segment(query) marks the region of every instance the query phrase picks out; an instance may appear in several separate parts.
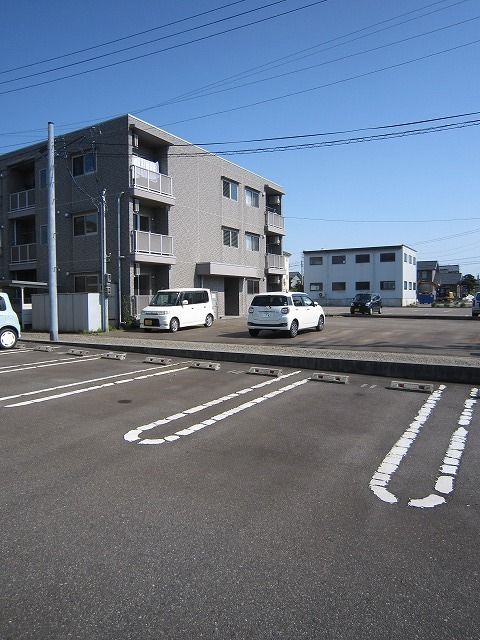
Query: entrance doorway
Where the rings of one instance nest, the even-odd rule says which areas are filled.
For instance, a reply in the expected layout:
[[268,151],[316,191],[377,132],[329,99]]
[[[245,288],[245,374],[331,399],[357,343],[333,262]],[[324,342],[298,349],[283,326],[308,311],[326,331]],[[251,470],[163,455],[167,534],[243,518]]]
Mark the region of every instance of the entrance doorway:
[[225,309],[225,315],[236,316],[240,315],[239,300],[239,278],[235,278],[225,277],[224,280]]

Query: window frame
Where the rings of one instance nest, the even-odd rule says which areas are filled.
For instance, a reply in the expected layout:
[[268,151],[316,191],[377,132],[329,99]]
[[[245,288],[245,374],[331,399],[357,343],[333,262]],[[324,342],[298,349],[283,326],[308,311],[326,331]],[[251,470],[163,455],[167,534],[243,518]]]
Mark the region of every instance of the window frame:
[[370,254],[356,254],[355,257],[355,263],[357,264],[361,264],[370,263],[371,260],[369,259],[371,258]]
[[367,291],[371,289],[370,285],[370,281],[357,281],[355,284],[355,290],[358,291]]
[[331,285],[332,291],[332,292],[337,291],[346,291],[346,282],[336,281],[332,281]]
[[[245,232],[245,249],[249,251],[255,252],[259,252],[260,250],[260,235],[249,232]],[[256,249],[254,245],[256,243],[252,241],[256,241],[257,248]]]
[[[73,237],[77,238],[82,237],[93,236],[98,235],[99,227],[98,212],[87,212],[89,213],[76,214],[72,216],[72,229]],[[87,227],[86,220],[87,217],[95,217],[96,231],[87,231]],[[82,218],[83,218],[83,233],[76,233],[76,222]]]
[[[222,226],[222,240],[223,246],[234,248],[239,248],[239,230],[237,229]],[[225,242],[226,236],[228,232],[229,242]],[[231,240],[236,239],[236,244]]]
[[[92,175],[96,173],[97,169],[97,157],[95,151],[90,151],[86,152],[72,155],[71,160],[71,165],[72,173],[73,177],[78,177],[88,175]],[[93,161],[93,169],[89,170],[86,170],[86,157],[91,157]],[[76,172],[75,163],[78,159],[82,159],[82,172]]]
[[309,261],[310,266],[323,266],[323,256],[310,256]]
[[334,265],[342,265],[346,264],[346,254],[337,254],[331,256],[331,264]]
[[[380,290],[385,291],[394,291],[396,288],[396,282],[395,280],[393,281],[380,281]],[[384,286],[388,284],[392,284],[394,286]]]
[[[260,192],[249,187],[245,187],[244,191],[245,197],[245,205],[254,208],[259,208],[260,206]],[[250,202],[248,201],[247,194],[248,194],[250,198]],[[256,199],[256,205],[255,202],[255,197]]]
[[385,252],[379,254],[379,261],[382,262],[396,262],[396,253],[394,252]]
[[259,288],[260,290],[260,280],[258,279],[247,279],[247,295],[254,295],[260,293]]
[[323,282],[311,282],[310,285],[309,290],[315,292],[323,292]]
[[[99,274],[95,272],[96,273],[79,273],[73,274],[74,281],[73,286],[75,293],[99,293],[99,283],[100,281]],[[85,286],[84,290],[78,290],[76,284],[78,278],[85,278]],[[95,278],[96,282],[95,288],[89,289],[87,285],[87,280],[88,278],[92,279]]]
[[[227,178],[222,178],[222,194],[224,198],[237,202],[238,202],[238,197],[239,183],[238,183]],[[228,186],[228,194],[226,194],[225,186]],[[234,194],[235,197],[233,197],[233,192]]]

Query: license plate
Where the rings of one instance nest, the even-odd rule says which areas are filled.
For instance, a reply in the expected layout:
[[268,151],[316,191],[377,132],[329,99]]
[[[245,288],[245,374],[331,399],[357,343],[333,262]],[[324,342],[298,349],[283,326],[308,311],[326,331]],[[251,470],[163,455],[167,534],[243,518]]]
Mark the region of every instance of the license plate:
[[262,317],[265,318],[270,318],[271,314],[268,312],[264,312],[263,314],[262,312]]
[[153,323],[151,319],[145,319],[144,321],[144,325],[151,326]]

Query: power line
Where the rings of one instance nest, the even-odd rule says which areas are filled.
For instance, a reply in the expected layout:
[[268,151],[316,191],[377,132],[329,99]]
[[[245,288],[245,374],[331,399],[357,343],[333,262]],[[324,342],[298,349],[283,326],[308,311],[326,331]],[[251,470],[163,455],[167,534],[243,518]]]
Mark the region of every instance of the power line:
[[95,45],[67,53],[62,54],[27,64],[0,71],[0,75],[43,64],[68,57],[103,47],[143,35],[194,19],[239,4],[243,3],[247,0],[238,0],[225,5],[180,19],[125,36],[121,37]]
[[479,43],[480,39],[476,39],[456,46],[434,52],[398,63],[379,68],[320,85],[297,91],[284,94],[261,100],[251,103],[230,108],[197,116],[163,124],[162,127],[174,125],[201,119],[208,117],[230,113],[252,107],[267,104],[279,100],[316,91],[325,88],[327,88],[380,73],[386,71],[403,67],[418,62],[474,45]]
[[[130,110],[129,112],[133,114],[137,114],[169,104],[175,103],[175,101],[179,99],[226,82],[237,77],[252,75],[258,70],[265,68],[275,68],[279,66],[273,64],[277,62],[283,62],[306,52],[311,51],[325,45],[348,37],[412,14],[443,3],[447,0],[437,0],[437,1],[411,11],[403,13],[342,35],[335,37],[312,46],[275,59],[261,65],[255,66],[221,80],[214,82],[161,103],[145,107],[141,109]],[[471,0],[460,0],[454,3],[434,10],[419,16],[415,16],[407,20],[378,30],[339,44],[320,51],[328,50],[335,47],[344,45],[361,38],[370,36],[414,20],[420,19],[437,12],[442,11]],[[5,133],[0,135],[7,135],[28,134],[44,130],[43,129],[36,129]],[[61,125],[61,127],[81,125],[93,122],[93,120],[87,120]],[[104,120],[115,116],[109,115],[100,119]],[[298,59],[301,59],[317,53],[311,53]],[[151,126],[152,130],[156,127]]]
[[[253,85],[294,75],[320,67],[350,59],[363,55],[374,52],[436,33],[472,22],[478,20],[480,16],[473,17],[418,34],[413,35],[405,38],[352,53],[311,65],[271,76],[265,77],[229,87],[220,88],[212,91],[197,92],[192,95],[187,95],[178,98],[165,101],[149,108],[148,110],[159,107],[171,105],[232,91]],[[358,38],[327,48],[330,49],[346,44],[360,38]],[[134,112],[139,113],[148,109]],[[364,35],[359,37],[368,37]],[[282,65],[276,65],[274,68]]]
[[[52,79],[3,91],[0,92],[0,95],[3,95],[58,82],[67,79],[82,76],[93,72],[102,70],[162,53],[183,47],[252,26],[280,17],[287,15],[327,2],[329,0],[316,0],[316,1],[291,10],[279,13],[274,15],[218,32],[204,36],[182,43],[177,44],[155,51],[139,55],[119,61],[100,66],[90,69],[62,76]],[[86,62],[104,57],[103,54],[82,62]],[[285,1],[286,0],[277,0],[274,4]],[[7,81],[12,82],[20,78]],[[68,67],[73,65],[64,65]],[[57,70],[53,68],[51,71]]]

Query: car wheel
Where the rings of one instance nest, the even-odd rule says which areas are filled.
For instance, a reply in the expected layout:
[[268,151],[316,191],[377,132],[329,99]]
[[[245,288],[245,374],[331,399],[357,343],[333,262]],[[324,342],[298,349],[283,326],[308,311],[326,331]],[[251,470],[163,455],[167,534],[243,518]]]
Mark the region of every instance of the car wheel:
[[17,341],[17,334],[15,330],[6,327],[0,331],[0,349],[10,349],[14,347]]
[[293,320],[290,326],[289,332],[289,336],[292,338],[296,337],[298,333],[298,322],[297,320]]
[[169,328],[170,332],[174,333],[178,331],[180,325],[178,319],[174,317],[174,318],[171,319]]
[[320,315],[318,321],[316,328],[316,331],[323,331],[325,324],[325,317],[322,315]]
[[257,329],[249,329],[249,335],[252,337],[257,337],[259,334],[259,330]]
[[355,313],[355,312],[352,308],[350,311],[351,316],[352,315],[356,314]]
[[373,309],[371,306],[368,310],[368,315],[372,316],[373,314]]
[[210,314],[209,313],[206,317],[205,322],[205,327],[210,327],[213,325],[214,319],[212,315]]

